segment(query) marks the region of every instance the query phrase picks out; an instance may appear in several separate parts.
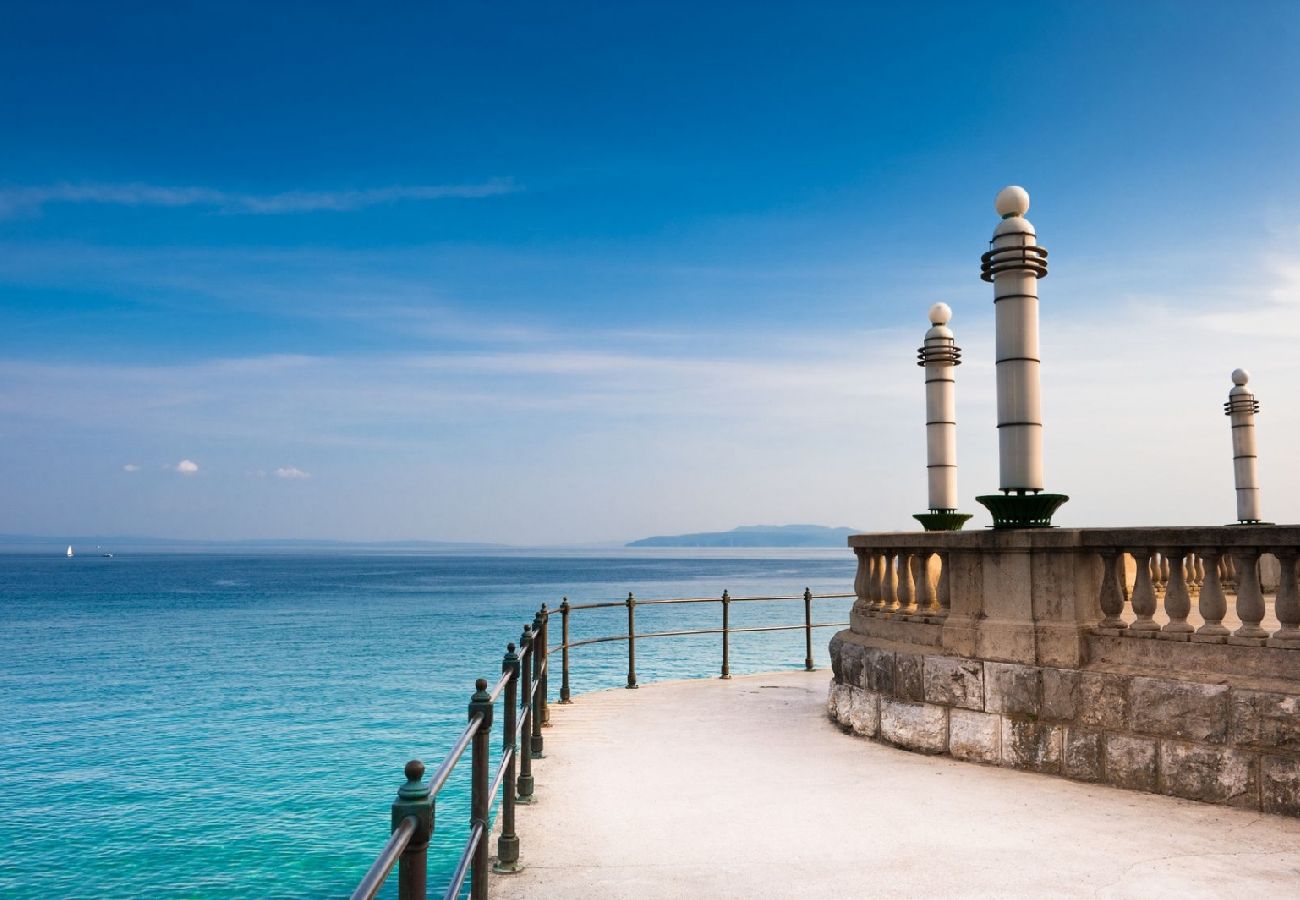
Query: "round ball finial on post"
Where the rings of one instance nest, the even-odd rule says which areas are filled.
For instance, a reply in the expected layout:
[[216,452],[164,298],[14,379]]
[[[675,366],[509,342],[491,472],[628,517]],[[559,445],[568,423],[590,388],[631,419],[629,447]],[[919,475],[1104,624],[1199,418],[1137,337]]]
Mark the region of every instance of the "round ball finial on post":
[[1023,216],[1027,213],[1030,206],[1030,198],[1028,193],[1024,188],[1017,185],[1010,185],[1000,190],[995,199],[995,209],[999,216],[1006,218],[1014,216]]
[[946,303],[938,302],[929,307],[929,320],[932,325],[942,326],[948,324],[952,316],[952,310]]
[[1248,371],[1242,368],[1238,368],[1233,371],[1231,375],[1231,379],[1236,386],[1244,386],[1248,384],[1250,379],[1250,375]]

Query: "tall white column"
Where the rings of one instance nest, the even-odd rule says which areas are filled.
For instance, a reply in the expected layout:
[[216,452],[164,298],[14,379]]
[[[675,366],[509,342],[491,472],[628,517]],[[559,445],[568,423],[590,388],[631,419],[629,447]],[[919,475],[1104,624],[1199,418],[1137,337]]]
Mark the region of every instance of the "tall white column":
[[1040,361],[1037,280],[1047,275],[1046,250],[1038,246],[1035,229],[1025,216],[1030,204],[1028,193],[1022,187],[1008,186],[998,193],[994,205],[1002,220],[993,233],[991,248],[982,259],[982,277],[994,285],[996,332],[996,374],[1000,464],[1000,489],[1005,492],[1038,492],[1044,489],[1040,387]]
[[923,345],[918,351],[918,364],[925,370],[928,492],[928,505],[931,512],[954,512],[957,507],[957,469],[954,367],[960,364],[960,348],[956,346],[953,333],[948,326],[952,311],[946,303],[936,303],[929,309],[929,319],[933,326],[925,334]]
[[1260,494],[1257,470],[1257,457],[1254,418],[1259,409],[1259,403],[1246,386],[1249,381],[1249,373],[1243,369],[1235,369],[1231,375],[1234,386],[1230,391],[1228,400],[1224,405],[1225,413],[1231,420],[1237,518],[1241,523],[1253,523],[1262,521]]

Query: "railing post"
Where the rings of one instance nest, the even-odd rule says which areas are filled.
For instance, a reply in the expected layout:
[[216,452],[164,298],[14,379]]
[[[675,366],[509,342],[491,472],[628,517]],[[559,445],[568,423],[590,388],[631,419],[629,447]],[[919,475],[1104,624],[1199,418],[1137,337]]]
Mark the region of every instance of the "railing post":
[[544,742],[542,733],[544,692],[545,686],[543,664],[545,658],[544,637],[542,629],[543,612],[539,610],[536,614],[532,626],[532,691],[530,719],[531,730],[530,752],[534,759],[542,758]]
[[549,667],[547,663],[549,652],[549,612],[547,605],[543,603],[539,612],[540,622],[540,634],[542,670],[539,692],[541,703],[541,723],[543,727],[549,727],[550,723],[548,686],[549,682]]
[[398,900],[425,900],[427,892],[427,851],[434,825],[434,803],[428,787],[422,783],[426,767],[419,759],[412,759],[405,765],[404,772],[406,783],[399,788],[397,798],[391,808],[391,826],[394,832],[407,817],[416,816],[417,826],[405,850],[399,858],[398,871]]
[[725,590],[721,596],[722,612],[722,661],[720,679],[730,679],[729,668],[729,606],[730,600],[729,591]]
[[520,670],[520,695],[523,707],[526,711],[522,726],[523,732],[520,739],[520,768],[517,783],[517,802],[521,804],[529,804],[533,802],[534,780],[532,773],[532,757],[530,737],[532,720],[531,713],[532,708],[531,701],[532,667],[531,648],[534,641],[530,625],[525,625],[520,640],[520,651],[522,659]]
[[630,591],[626,603],[628,618],[628,672],[626,689],[634,689],[638,687],[636,679],[635,668],[635,597]]
[[1275,611],[1280,627],[1267,642],[1269,646],[1282,647],[1295,649],[1300,647],[1300,587],[1297,583],[1296,565],[1297,561],[1297,550],[1293,547],[1283,547],[1273,551],[1280,564],[1280,579],[1275,602]]
[[1184,548],[1167,548],[1162,553],[1162,575],[1166,580],[1164,595],[1165,610],[1169,620],[1163,627],[1158,637],[1167,640],[1188,640],[1190,634],[1196,630],[1187,620],[1190,610],[1190,593],[1186,582],[1184,558],[1187,552]]
[[1128,628],[1130,635],[1149,637],[1160,630],[1160,625],[1152,620],[1156,609],[1156,596],[1151,571],[1151,561],[1152,551],[1147,548],[1136,548],[1130,551],[1134,559],[1136,570],[1134,587],[1131,599],[1131,605],[1136,617],[1134,622]]
[[523,868],[518,862],[520,844],[515,824],[516,780],[518,751],[517,742],[518,685],[520,674],[520,664],[515,645],[510,643],[503,658],[502,671],[510,675],[505,687],[503,705],[503,753],[511,753],[502,787],[502,826],[497,845],[497,861],[492,871],[503,874],[517,872]]
[[560,691],[560,704],[571,704],[570,681],[569,646],[570,639],[569,626],[570,605],[568,599],[564,596],[560,609],[562,617],[562,681]]
[[1214,547],[1205,547],[1198,551],[1198,555],[1203,561],[1205,571],[1198,599],[1198,610],[1204,622],[1191,639],[1198,642],[1223,643],[1230,632],[1222,623],[1227,611],[1226,597],[1222,582],[1223,565],[1220,548]]
[[472,722],[477,717],[482,717],[481,723],[473,736],[471,744],[471,809],[470,828],[482,827],[482,834],[473,855],[470,873],[472,900],[487,900],[488,890],[490,833],[489,828],[490,807],[489,748],[493,715],[493,703],[487,689],[487,680],[480,678],[476,680],[475,691],[468,705],[468,720]]
[[1105,616],[1097,628],[1116,632],[1127,629],[1127,624],[1122,618],[1125,605],[1125,599],[1123,587],[1125,578],[1124,555],[1119,549],[1104,548],[1099,551],[1103,561],[1104,573],[1100,588],[1099,605]]
[[1228,643],[1232,644],[1263,645],[1269,634],[1259,625],[1266,613],[1258,574],[1259,548],[1234,548],[1237,578],[1236,611],[1242,625],[1229,636]]
[[812,651],[812,622],[811,609],[812,595],[810,589],[805,588],[803,597],[804,601],[805,623],[806,649],[805,667],[806,671],[814,671]]

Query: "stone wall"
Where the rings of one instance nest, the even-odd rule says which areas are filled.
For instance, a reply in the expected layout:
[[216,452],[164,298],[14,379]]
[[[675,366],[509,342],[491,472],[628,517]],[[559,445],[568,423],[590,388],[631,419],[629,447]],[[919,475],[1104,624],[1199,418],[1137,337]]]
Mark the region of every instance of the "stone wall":
[[1300,816],[1300,693],[1291,685],[1228,678],[1151,676],[1131,667],[1089,663],[1074,668],[971,658],[843,631],[830,641],[834,675],[828,705],[829,715],[847,731],[910,750],[1203,801]]

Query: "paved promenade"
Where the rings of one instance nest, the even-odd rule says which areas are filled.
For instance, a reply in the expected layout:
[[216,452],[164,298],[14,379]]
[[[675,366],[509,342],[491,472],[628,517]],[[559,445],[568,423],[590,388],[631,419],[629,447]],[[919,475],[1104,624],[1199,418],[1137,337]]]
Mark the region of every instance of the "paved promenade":
[[1059,897],[1295,898],[1300,895],[1300,821],[908,753],[843,734],[825,718],[828,670],[656,684],[584,695],[571,706],[553,705],[545,758],[535,763],[538,804],[518,809],[524,873],[493,877],[493,898],[638,898]]

